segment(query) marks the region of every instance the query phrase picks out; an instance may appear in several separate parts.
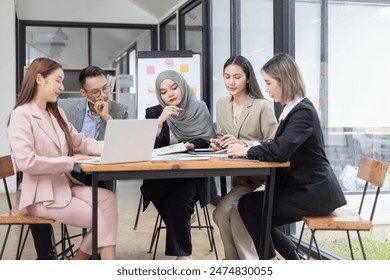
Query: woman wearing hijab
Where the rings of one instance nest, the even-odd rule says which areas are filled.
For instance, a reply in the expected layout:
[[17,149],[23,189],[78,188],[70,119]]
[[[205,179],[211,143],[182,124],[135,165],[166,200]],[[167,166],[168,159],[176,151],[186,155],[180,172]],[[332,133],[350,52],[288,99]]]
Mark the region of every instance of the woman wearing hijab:
[[[192,150],[196,148],[208,148],[210,139],[215,136],[212,120],[206,104],[202,101],[197,100],[191,88],[180,74],[170,69],[159,74],[156,80],[156,94],[159,105],[146,109],[146,118],[157,118],[159,122],[156,134],[155,148],[166,146],[179,142],[183,142],[188,150]],[[192,259],[191,226],[191,216],[194,212],[195,203],[199,199],[201,207],[208,204],[212,198],[212,190],[208,178],[173,178],[175,179],[144,180],[141,190],[144,198],[144,211],[151,200],[152,201],[167,227],[165,255],[177,256],[178,260]]]

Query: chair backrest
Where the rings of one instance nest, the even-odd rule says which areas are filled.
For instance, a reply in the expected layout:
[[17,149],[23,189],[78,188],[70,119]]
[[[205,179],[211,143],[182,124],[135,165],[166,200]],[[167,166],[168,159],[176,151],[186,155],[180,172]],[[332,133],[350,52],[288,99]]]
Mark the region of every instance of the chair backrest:
[[0,179],[3,179],[7,177],[15,175],[14,174],[14,168],[11,156],[9,155],[1,157],[0,158]]
[[14,175],[15,174],[12,159],[10,155],[6,155],[8,156],[4,156],[0,157],[0,179],[3,179],[3,182],[7,200],[9,210],[13,209],[12,208],[12,205],[8,189],[6,178]]
[[370,220],[371,222],[373,219],[377,202],[381,187],[383,187],[388,167],[388,163],[380,161],[367,157],[361,157],[360,163],[359,165],[357,177],[365,181],[366,182],[364,188],[360,205],[358,213],[361,214],[367,189],[369,183],[376,188],[376,192],[374,200],[371,211]]
[[373,158],[365,157],[361,157],[357,177],[365,181],[370,183],[375,186],[379,188],[383,186],[385,179],[387,173],[388,163],[372,159]]

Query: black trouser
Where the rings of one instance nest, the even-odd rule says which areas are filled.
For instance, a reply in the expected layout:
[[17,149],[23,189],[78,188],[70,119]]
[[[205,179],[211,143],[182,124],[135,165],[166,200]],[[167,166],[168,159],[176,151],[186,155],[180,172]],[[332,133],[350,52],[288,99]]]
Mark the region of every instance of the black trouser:
[[166,226],[167,231],[166,236],[166,247],[165,254],[167,255],[180,256],[188,256],[192,254],[191,229],[191,216],[194,212],[195,203],[198,199],[197,189],[194,180],[186,178],[184,179],[175,179],[149,180],[145,181],[141,188],[142,195],[149,200],[152,201],[163,220]]
[[33,224],[35,225],[30,225],[31,232],[34,240],[34,244],[37,255],[37,259],[40,260],[51,260],[56,259],[54,252],[54,249],[52,244],[51,233],[51,226],[49,225],[41,225]]
[[[282,225],[286,225],[301,220],[301,217],[308,214],[307,212],[286,203],[275,198],[274,200],[271,230],[271,239],[269,247],[269,257],[271,258],[276,257],[275,248],[283,258],[287,260],[293,260],[300,259],[296,253],[296,245],[291,241],[289,237],[282,232],[278,227]],[[257,191],[245,195],[239,200],[238,209],[241,217],[254,242],[257,251],[260,257],[260,228],[262,215],[264,191]]]
[[[92,175],[84,172],[83,171],[79,172],[72,171],[71,173],[72,177],[73,177],[87,186],[92,186]],[[98,183],[98,187],[105,188],[114,192],[115,192],[115,181],[110,181],[106,180],[108,181],[99,181]]]
[[[51,237],[51,230],[50,225],[30,225],[31,232],[34,240],[34,244],[37,255],[37,260],[49,260],[56,259],[56,256],[54,254],[54,250]],[[75,172],[71,172],[71,175],[76,179],[88,186],[91,186],[92,182],[92,176],[81,171],[81,173]],[[114,181],[99,181],[98,187],[106,188],[112,190],[114,189]]]

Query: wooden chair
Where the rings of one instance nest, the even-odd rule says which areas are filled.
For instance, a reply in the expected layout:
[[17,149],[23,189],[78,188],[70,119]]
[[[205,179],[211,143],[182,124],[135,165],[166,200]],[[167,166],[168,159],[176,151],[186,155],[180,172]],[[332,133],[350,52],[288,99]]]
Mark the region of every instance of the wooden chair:
[[[143,202],[143,197],[141,192],[140,196],[135,222],[133,228],[133,230],[136,230],[138,227],[139,220],[142,206]],[[221,175],[220,180],[221,198],[223,198],[227,193],[226,181],[226,177]],[[201,224],[198,211],[197,212],[197,216],[199,227]]]
[[[349,231],[356,231],[364,260],[366,256],[364,249],[362,240],[360,235],[360,231],[370,231],[373,226],[372,222],[374,215],[379,194],[382,186],[383,186],[388,167],[388,163],[379,161],[366,157],[362,157],[359,165],[357,177],[365,181],[364,189],[362,195],[358,212],[344,207],[337,209],[334,212],[327,216],[316,216],[318,217],[307,216],[303,217],[303,224],[299,240],[297,246],[297,250],[299,249],[305,225],[311,230],[311,236],[308,251],[307,259],[310,259],[310,255],[313,242],[314,241],[319,258],[322,259],[317,241],[315,237],[315,232],[319,230],[336,231],[346,231],[347,235],[351,258],[354,259],[353,251]],[[369,220],[365,219],[361,216],[363,205],[368,209],[369,203],[365,203],[365,200],[369,184],[376,189],[374,200],[371,207],[371,211]]]
[[[64,258],[70,252],[73,256],[73,244],[70,243],[70,238],[67,230],[66,225],[61,224],[61,233],[62,239],[60,242],[56,243],[53,227],[55,220],[51,219],[42,218],[30,215],[27,211],[22,211],[12,207],[12,204],[7,184],[6,178],[15,175],[14,168],[11,156],[7,154],[7,156],[0,157],[0,179],[3,179],[4,188],[8,206],[8,211],[0,216],[0,225],[6,225],[8,226],[0,254],[0,260],[1,260],[6,246],[12,225],[21,225],[18,244],[15,259],[20,260],[23,252],[23,251],[30,229],[30,225],[35,224],[45,224],[50,225],[51,231],[51,237],[54,250],[54,255],[57,259]],[[62,252],[58,255],[56,246],[61,244],[62,248]],[[24,233],[25,226],[28,228]]]
[[[215,253],[216,258],[218,261],[218,257],[214,235],[214,229],[211,223],[211,221],[207,205],[203,207],[203,213],[205,222],[205,226],[201,224],[200,219],[199,212],[197,204],[195,204],[195,212],[198,223],[197,225],[193,225],[192,224],[191,229],[206,229],[207,231],[209,241],[210,245],[210,252],[214,251]],[[154,228],[150,245],[148,253],[152,253],[152,249],[153,251],[153,260],[155,259],[157,250],[160,233],[161,229],[165,229],[166,227],[162,225],[162,219],[161,217],[158,213],[157,216]],[[153,249],[153,244],[154,246],[154,250]]]

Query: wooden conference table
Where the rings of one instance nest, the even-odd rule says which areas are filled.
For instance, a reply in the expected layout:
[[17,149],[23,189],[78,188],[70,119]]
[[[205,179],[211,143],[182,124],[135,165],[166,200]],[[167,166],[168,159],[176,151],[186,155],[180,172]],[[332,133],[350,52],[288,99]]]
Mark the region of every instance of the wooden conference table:
[[260,259],[269,259],[268,253],[270,237],[272,213],[274,190],[276,168],[289,167],[289,162],[282,163],[272,162],[261,162],[257,161],[228,159],[219,157],[212,157],[206,160],[179,160],[153,161],[117,164],[98,165],[94,164],[80,164],[81,169],[85,172],[92,174],[92,189],[93,193],[92,208],[92,259],[97,259],[98,250],[97,249],[97,186],[98,180],[112,180],[149,179],[201,177],[234,176],[245,176],[264,175],[268,176],[266,183],[263,210],[264,214],[261,226],[260,243]]

